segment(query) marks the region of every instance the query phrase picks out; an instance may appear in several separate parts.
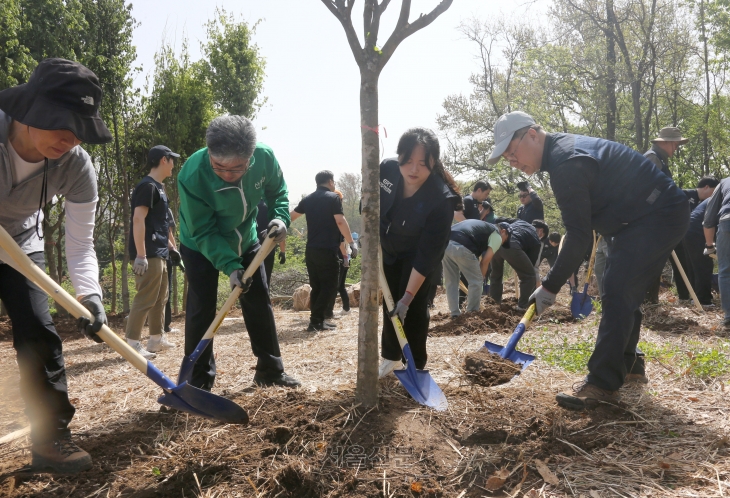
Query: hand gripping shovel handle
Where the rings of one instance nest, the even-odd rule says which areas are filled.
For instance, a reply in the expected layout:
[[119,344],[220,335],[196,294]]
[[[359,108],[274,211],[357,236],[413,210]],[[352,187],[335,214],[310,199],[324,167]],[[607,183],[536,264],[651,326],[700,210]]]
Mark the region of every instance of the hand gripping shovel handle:
[[682,266],[674,250],[672,252],[672,257],[676,265],[693,300],[696,307],[700,313],[704,313],[704,310],[696,295],[696,294]]
[[[90,312],[29,259],[2,226],[0,226],[0,245],[12,260],[7,262],[22,274],[41,288],[72,315],[77,318],[86,317],[93,321]],[[104,324],[97,335],[107,344],[136,368],[165,390],[168,391],[174,388],[175,384],[150,362],[145,359]]]
[[[224,319],[238,299],[242,291],[241,287],[235,286],[225,303],[219,311],[191,355],[184,357],[178,377],[178,384],[191,380],[193,366],[207,347],[217,332]],[[273,228],[268,233],[261,247],[250,264],[246,268],[243,275],[242,280],[246,280],[252,276],[257,271],[264,260],[275,246],[274,238],[276,233]]]

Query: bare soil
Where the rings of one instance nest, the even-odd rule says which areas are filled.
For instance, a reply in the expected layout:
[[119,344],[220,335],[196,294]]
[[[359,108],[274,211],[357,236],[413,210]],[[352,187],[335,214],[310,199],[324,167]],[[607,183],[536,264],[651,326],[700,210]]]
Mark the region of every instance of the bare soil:
[[[429,340],[429,371],[450,401],[448,411],[438,413],[415,403],[393,375],[379,381],[379,405],[365,408],[355,400],[358,310],[340,319],[336,330],[319,333],[306,332],[310,314],[278,309],[276,319],[286,371],[304,382],[300,390],[254,388],[251,383],[255,362],[239,310],[229,315],[214,341],[218,373],[214,392],[237,402],[249,412],[249,426],[228,425],[179,413],[161,412],[156,400],[161,391],[108,348],[85,340],[76,332],[73,320],[56,321],[63,339],[70,395],[77,410],[71,426],[76,441],[94,457],[93,469],[76,476],[29,475],[21,469],[30,462],[30,440],[25,436],[0,446],[0,496],[84,498],[109,497],[460,497],[633,497],[728,496],[730,492],[730,373],[699,379],[671,362],[648,359],[649,386],[628,385],[621,388],[622,403],[585,412],[564,411],[555,404],[555,395],[583,378],[583,373],[569,373],[537,356],[535,363],[505,384],[486,387],[464,375],[466,360],[475,358],[485,339],[504,344],[521,314],[499,307],[499,316],[463,318],[461,334],[445,333],[454,321],[434,319]],[[642,338],[659,346],[686,348],[689,343],[721,351],[730,343],[713,335],[722,318],[718,311],[701,315],[662,296],[658,309],[647,309]],[[600,314],[575,322],[569,317],[567,293],[560,293],[558,305],[534,321],[518,349],[535,355],[534,347],[564,351],[565,341],[593,341]],[[0,321],[0,437],[26,426],[8,320]],[[174,377],[182,359],[182,334],[169,335],[178,347],[160,354],[153,363]],[[680,335],[655,329],[656,317],[696,321]],[[434,316],[448,312],[444,296],[439,295]],[[121,317],[112,317],[113,328],[121,333]],[[184,329],[184,319],[178,316],[173,326]]]
[[521,368],[509,360],[501,357],[497,354],[492,353],[485,349],[481,349],[477,351],[466,355],[463,363],[465,374],[469,380],[476,384],[486,387],[491,387],[509,382],[514,376],[519,374]]

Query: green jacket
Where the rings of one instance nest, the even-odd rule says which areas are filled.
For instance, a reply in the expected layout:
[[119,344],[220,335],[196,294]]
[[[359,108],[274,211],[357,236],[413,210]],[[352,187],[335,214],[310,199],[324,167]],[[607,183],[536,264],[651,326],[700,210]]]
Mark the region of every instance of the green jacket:
[[180,203],[180,242],[187,247],[201,253],[220,271],[228,275],[242,267],[241,256],[258,241],[256,227],[257,205],[263,196],[268,207],[270,219],[281,219],[288,227],[290,223],[288,191],[282,172],[271,148],[258,142],[247,173],[235,184],[226,182],[216,175],[211,168],[207,147],[195,152],[184,164],[178,176]]

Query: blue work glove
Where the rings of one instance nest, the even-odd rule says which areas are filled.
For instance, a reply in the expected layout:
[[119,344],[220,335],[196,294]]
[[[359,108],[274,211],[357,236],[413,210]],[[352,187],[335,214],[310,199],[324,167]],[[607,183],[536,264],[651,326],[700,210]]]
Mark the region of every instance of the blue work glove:
[[236,285],[242,289],[242,293],[248,292],[252,283],[252,278],[250,277],[243,281],[242,281],[245,270],[243,269],[239,269],[231,273],[229,277],[230,282],[232,290]]
[[80,302],[89,310],[94,319],[93,323],[88,317],[81,317],[77,319],[77,325],[80,331],[88,338],[93,340],[98,343],[104,342],[96,333],[100,330],[103,324],[107,324],[107,319],[101,298],[98,294],[91,294],[82,298]]
[[143,276],[146,271],[147,271],[148,267],[148,262],[145,256],[141,257],[137,256],[133,264],[133,272],[138,276]]
[[556,298],[556,294],[549,291],[542,286],[540,286],[535,290],[529,298],[528,304],[532,304],[534,302],[536,306],[536,312],[539,316],[544,310],[555,304]]
[[716,254],[716,248],[715,244],[711,244],[713,245],[705,245],[705,250],[704,248],[703,254],[706,256],[710,256]]
[[396,304],[395,309],[391,311],[390,315],[391,317],[396,316],[400,319],[401,323],[404,323],[409,307],[414,297],[410,292],[406,291],[401,299]]
[[268,226],[269,231],[273,228],[277,229],[274,233],[274,243],[278,244],[285,241],[287,236],[287,229],[285,224],[282,220],[276,219],[272,219]]

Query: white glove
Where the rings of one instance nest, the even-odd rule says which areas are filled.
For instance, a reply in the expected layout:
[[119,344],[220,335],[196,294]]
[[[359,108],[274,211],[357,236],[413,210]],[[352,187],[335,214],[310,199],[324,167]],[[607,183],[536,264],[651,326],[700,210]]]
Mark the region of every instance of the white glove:
[[358,243],[355,241],[354,240],[352,244],[350,244],[351,252],[351,257],[352,259],[356,258],[359,252]]
[[148,262],[146,256],[139,257],[138,255],[135,259],[133,266],[133,272],[138,276],[143,276],[146,271],[147,271],[148,267]]
[[540,286],[535,290],[529,298],[529,303],[535,303],[536,307],[536,313],[539,315],[546,309],[555,304],[556,298],[556,294],[549,291],[542,286]]
[[713,244],[710,246],[706,245],[704,250],[703,253],[706,256],[710,256],[714,254],[716,254],[716,248],[715,244]]
[[276,219],[272,219],[268,226],[269,231],[273,228],[277,229],[274,233],[274,243],[278,244],[286,240],[287,234],[287,229],[285,224],[282,220]]

